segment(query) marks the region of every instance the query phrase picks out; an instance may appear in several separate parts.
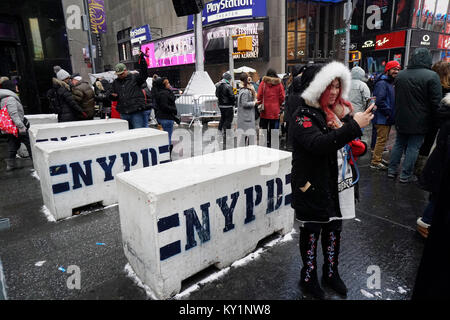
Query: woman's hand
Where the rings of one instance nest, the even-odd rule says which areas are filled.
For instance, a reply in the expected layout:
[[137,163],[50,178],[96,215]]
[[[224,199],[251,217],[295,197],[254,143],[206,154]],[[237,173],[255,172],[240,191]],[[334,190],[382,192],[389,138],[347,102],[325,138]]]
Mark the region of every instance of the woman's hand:
[[360,127],[360,128],[364,128],[368,126],[369,125],[371,120],[372,120],[374,116],[372,113],[372,109],[376,106],[374,105],[369,106],[364,112],[359,112],[355,114],[353,118],[357,122]]

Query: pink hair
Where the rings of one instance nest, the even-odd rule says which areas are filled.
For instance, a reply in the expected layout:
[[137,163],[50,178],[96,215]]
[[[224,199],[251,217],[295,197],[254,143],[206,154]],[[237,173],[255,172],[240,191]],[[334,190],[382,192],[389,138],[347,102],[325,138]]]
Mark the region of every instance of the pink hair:
[[[334,110],[335,106],[339,104],[349,108],[349,109],[352,114],[353,110],[352,104],[348,101],[342,98],[342,87],[340,87],[338,96],[335,101],[333,105],[328,104],[331,91],[331,87],[332,85],[330,82],[330,84],[322,94],[319,100],[319,103],[322,109],[325,113],[326,115],[326,119],[327,123],[332,122],[335,120],[335,113],[331,110]],[[338,77],[338,79],[341,84],[341,81]]]

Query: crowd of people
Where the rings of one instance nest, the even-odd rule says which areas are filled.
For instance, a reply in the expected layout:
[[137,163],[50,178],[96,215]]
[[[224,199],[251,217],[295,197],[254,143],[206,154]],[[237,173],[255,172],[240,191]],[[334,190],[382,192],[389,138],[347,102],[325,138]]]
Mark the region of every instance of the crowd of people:
[[[425,284],[430,280],[437,289],[443,289],[441,284],[430,279],[431,261],[439,262],[439,248],[447,251],[445,238],[450,222],[449,208],[445,203],[445,193],[449,186],[450,150],[450,63],[442,61],[433,64],[429,49],[418,48],[413,53],[406,69],[397,61],[387,61],[383,73],[375,77],[370,87],[364,70],[356,65],[351,69],[336,61],[325,64],[296,65],[291,74],[281,79],[272,68],[257,82],[246,72],[240,73],[238,93],[234,92],[231,72],[226,72],[215,86],[220,112],[219,132],[223,135],[225,148],[227,131],[231,130],[236,108],[237,112],[236,128],[244,132],[244,145],[256,144],[259,129],[266,130],[267,148],[272,146],[272,130],[283,129],[287,142],[286,149],[292,152],[292,206],[300,226],[300,253],[303,264],[300,273],[300,286],[317,298],[322,299],[326,296],[319,284],[317,269],[317,245],[320,238],[324,257],[322,273],[323,282],[342,295],[346,295],[347,289],[338,272],[339,253],[341,244],[342,220],[355,217],[355,201],[358,197],[357,159],[371,149],[371,170],[386,172],[387,177],[403,184],[417,182],[419,186],[430,193],[429,202],[417,223],[417,230],[427,240],[414,294],[415,299],[435,295]],[[111,83],[103,79],[96,79],[93,88],[77,74],[71,75],[56,65],[52,86],[47,95],[59,122],[94,119],[96,102],[101,106],[103,117],[111,117],[116,109],[120,118],[128,121],[130,129],[149,127],[150,110],[155,109],[157,121],[168,134],[171,152],[174,122],[179,123],[173,90],[168,79],[154,74],[151,91],[147,86],[147,63],[142,52],[138,61],[138,73],[130,73],[122,62],[115,66],[116,79]],[[14,82],[2,76],[0,80],[0,104],[5,107],[18,130],[17,134],[8,134],[8,149],[7,170],[15,169],[16,152],[22,142],[31,154],[27,131],[29,126]],[[393,126],[395,130],[395,140],[389,159],[383,159]]]

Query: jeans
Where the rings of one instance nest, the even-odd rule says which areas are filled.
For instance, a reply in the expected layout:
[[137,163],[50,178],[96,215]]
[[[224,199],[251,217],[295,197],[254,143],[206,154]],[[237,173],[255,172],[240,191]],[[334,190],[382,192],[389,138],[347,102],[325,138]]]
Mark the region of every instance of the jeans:
[[373,155],[371,163],[374,165],[380,164],[382,160],[382,155],[389,136],[389,131],[390,133],[391,126],[387,125],[380,125],[376,124],[375,126],[377,130],[377,137]]
[[388,168],[388,174],[396,175],[403,153],[405,153],[405,156],[401,171],[400,178],[406,180],[412,177],[415,164],[418,156],[419,150],[422,144],[424,139],[424,135],[404,134],[397,132],[396,139],[394,146],[392,150],[391,156]]
[[173,130],[174,121],[173,120],[161,119],[157,119],[158,122],[162,127],[164,131],[168,132],[169,140],[169,147],[171,144],[171,138]]
[[432,219],[435,208],[436,198],[437,198],[436,195],[431,194],[430,197],[429,202],[423,213],[422,220],[425,223],[430,224],[432,223]]
[[149,118],[149,110],[143,110],[145,111],[140,111],[129,114],[125,114],[121,113],[120,115],[121,119],[126,120],[127,120],[129,125],[129,129],[146,128],[150,127],[149,126],[148,122]]

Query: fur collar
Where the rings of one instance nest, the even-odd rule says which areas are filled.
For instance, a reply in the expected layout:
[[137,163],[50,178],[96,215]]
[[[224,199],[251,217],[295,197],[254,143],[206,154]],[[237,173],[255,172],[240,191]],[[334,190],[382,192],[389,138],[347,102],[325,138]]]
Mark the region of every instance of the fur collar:
[[277,85],[281,83],[281,79],[279,78],[277,78],[266,76],[263,77],[263,82],[266,82],[268,84]]
[[309,105],[313,107],[320,108],[319,100],[322,94],[335,78],[341,78],[342,94],[342,98],[348,101],[348,95],[350,90],[351,80],[351,74],[348,68],[343,64],[337,61],[333,61],[322,68],[320,70],[315,76],[313,80],[308,87],[304,91],[301,96],[305,101]]

